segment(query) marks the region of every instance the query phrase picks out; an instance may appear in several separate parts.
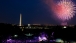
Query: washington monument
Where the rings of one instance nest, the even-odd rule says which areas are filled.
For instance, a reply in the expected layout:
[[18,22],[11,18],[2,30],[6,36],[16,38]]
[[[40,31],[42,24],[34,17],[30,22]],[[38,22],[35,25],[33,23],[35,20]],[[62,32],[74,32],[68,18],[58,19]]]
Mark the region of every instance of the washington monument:
[[22,26],[22,14],[20,12],[20,17],[19,26]]

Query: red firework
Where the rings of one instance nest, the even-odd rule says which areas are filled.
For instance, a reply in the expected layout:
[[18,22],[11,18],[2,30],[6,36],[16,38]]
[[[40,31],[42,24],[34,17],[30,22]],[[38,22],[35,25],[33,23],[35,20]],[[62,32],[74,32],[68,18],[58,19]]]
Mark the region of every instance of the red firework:
[[[71,18],[73,18],[73,16],[75,15],[75,12],[76,12],[76,5],[71,0],[58,0],[58,1],[56,0],[56,1],[55,0],[44,0],[45,3],[49,6],[49,10],[52,10],[54,14],[54,17],[57,19],[58,18],[59,20],[61,20],[63,25],[66,25],[67,23],[66,21],[70,20]],[[54,1],[55,1],[55,2]],[[57,1],[57,2],[56,1]]]
[[52,8],[52,9],[57,17],[59,19],[63,21],[69,20],[69,19],[73,18],[74,14],[75,16],[75,9],[76,11],[75,7],[76,8],[74,3],[70,0],[61,0],[57,3],[58,4],[54,6],[56,7]]

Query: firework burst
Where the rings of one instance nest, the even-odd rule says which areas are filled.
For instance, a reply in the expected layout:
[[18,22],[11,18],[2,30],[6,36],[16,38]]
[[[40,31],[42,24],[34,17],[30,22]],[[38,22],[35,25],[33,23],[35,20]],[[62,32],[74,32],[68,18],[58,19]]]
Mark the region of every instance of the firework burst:
[[67,21],[71,19],[75,16],[76,10],[76,5],[71,1],[73,0],[42,0],[44,1],[47,6],[48,4],[49,12],[51,10],[53,13],[53,19],[54,17],[57,21],[59,18],[60,21],[58,22],[62,22],[61,25],[67,25]]
[[61,0],[57,3],[56,8],[53,9],[54,12],[58,19],[62,20],[63,21],[70,20],[68,19],[74,18],[72,17],[76,14],[75,13],[76,8],[74,3],[70,0]]

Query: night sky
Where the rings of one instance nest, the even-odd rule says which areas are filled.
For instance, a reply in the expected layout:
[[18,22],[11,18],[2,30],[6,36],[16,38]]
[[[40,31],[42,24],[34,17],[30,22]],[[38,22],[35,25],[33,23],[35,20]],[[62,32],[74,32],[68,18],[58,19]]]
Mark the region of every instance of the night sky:
[[[47,5],[40,0],[0,0],[0,23],[5,23],[18,24],[19,22],[19,17],[21,12],[22,16],[22,24],[61,24],[53,18],[52,17],[52,12],[49,12],[49,9]],[[68,24],[76,24],[76,14],[72,19],[68,21]],[[75,4],[76,4],[76,0],[73,0]]]

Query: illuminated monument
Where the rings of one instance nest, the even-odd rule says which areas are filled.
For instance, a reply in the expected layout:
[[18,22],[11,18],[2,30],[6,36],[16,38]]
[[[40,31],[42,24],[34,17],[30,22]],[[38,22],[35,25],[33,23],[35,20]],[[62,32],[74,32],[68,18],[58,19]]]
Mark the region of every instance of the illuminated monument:
[[22,14],[20,14],[20,17],[19,26],[22,26]]

